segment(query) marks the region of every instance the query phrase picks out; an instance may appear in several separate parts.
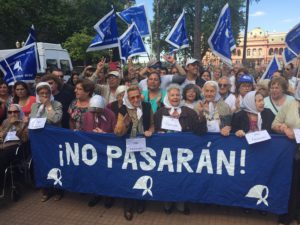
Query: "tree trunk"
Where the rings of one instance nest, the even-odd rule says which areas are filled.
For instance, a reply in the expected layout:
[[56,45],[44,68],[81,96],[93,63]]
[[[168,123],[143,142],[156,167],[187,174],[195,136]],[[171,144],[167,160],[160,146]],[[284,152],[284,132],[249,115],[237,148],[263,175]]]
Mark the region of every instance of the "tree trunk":
[[194,48],[193,57],[197,59],[201,62],[201,50],[200,46],[201,32],[201,0],[195,0],[195,12],[194,29],[194,35],[193,39],[194,43]]
[[246,65],[246,58],[247,42],[247,38],[248,24],[249,10],[249,6],[250,0],[247,0],[246,5],[246,17],[245,26],[244,37],[243,52],[243,57],[242,62],[245,67]]

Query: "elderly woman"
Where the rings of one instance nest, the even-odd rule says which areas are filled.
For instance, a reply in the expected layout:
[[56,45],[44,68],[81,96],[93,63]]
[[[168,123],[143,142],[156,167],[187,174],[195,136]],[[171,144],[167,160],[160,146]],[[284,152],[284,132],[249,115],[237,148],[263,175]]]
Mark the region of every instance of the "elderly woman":
[[282,77],[274,77],[276,78],[272,78],[268,85],[269,89],[270,96],[269,96],[264,99],[265,107],[265,108],[269,108],[273,113],[276,116],[283,105],[288,102],[294,99],[292,96],[286,94],[288,90],[288,82]]
[[[146,137],[150,137],[154,131],[153,114],[150,103],[142,102],[142,97],[141,92],[138,86],[133,85],[129,87],[125,93],[123,101],[123,105],[120,109],[118,114],[117,123],[114,132],[116,135],[121,136],[128,134],[132,137],[136,137],[138,135],[143,135]],[[124,216],[127,220],[131,220],[133,217],[133,212],[135,200],[126,199],[124,206]],[[145,209],[145,202],[136,200],[137,210],[138,213],[142,213]]]
[[22,143],[28,141],[28,132],[26,124],[23,120],[24,116],[20,105],[15,104],[11,104],[8,109],[7,114],[7,119],[3,121],[3,122],[0,128],[0,185],[4,179],[5,169],[9,166],[10,162],[14,159],[15,152],[17,147]]
[[[284,134],[290,139],[295,139],[295,135],[293,129],[300,129],[300,83],[298,83],[295,94],[295,99],[290,101],[283,105],[278,113],[275,118],[272,124],[272,129],[278,133]],[[298,145],[294,158],[293,167],[293,176],[292,180],[290,197],[289,202],[289,210],[288,214],[280,215],[278,221],[280,225],[289,224],[292,220],[296,219],[298,224],[300,224],[300,201],[298,200],[300,196],[300,181],[299,177],[300,165],[300,150]]]
[[241,105],[241,110],[233,115],[232,124],[232,131],[235,132],[236,136],[241,137],[245,136],[246,133],[255,131],[266,130],[270,133],[272,133],[271,126],[274,119],[274,116],[270,109],[264,108],[264,97],[260,92],[252,91],[247,93],[244,98]]
[[184,87],[182,95],[183,97],[183,105],[192,109],[194,109],[195,106],[201,98],[200,94],[200,90],[198,86],[194,84],[189,84]]
[[[179,85],[175,84],[171,84],[167,89],[167,95],[164,99],[164,106],[157,111],[154,116],[155,130],[159,132],[176,132],[176,130],[167,129],[163,123],[163,119],[170,117],[177,120],[182,132],[193,132],[199,135],[206,133],[206,121],[203,115],[198,116],[196,112],[188,107],[184,106],[181,100],[181,92],[180,94],[181,89]],[[177,202],[176,205],[177,209],[185,214],[189,214],[190,211],[186,203],[181,202]],[[165,213],[170,214],[172,211],[174,204],[167,201],[164,205],[164,209]]]
[[124,85],[120,85],[116,90],[116,92],[115,92],[117,100],[108,104],[107,107],[108,108],[112,111],[114,112],[116,118],[117,118],[119,111],[120,107],[121,108],[123,104],[123,98],[125,94],[125,92],[127,89],[128,88]]
[[87,79],[82,79],[84,80],[79,80],[76,84],[75,89],[76,99],[72,101],[69,107],[68,112],[70,115],[70,129],[75,130],[82,130],[82,115],[88,111],[89,102],[91,97],[92,97],[94,90],[94,83],[91,81]]
[[[84,113],[82,118],[83,126],[82,128],[84,132],[85,131],[93,132],[98,133],[113,133],[116,122],[115,114],[109,109],[105,107],[105,101],[103,97],[99,95],[95,95],[90,99],[88,112]],[[91,207],[95,206],[100,200],[102,196],[95,196],[89,201],[88,206]],[[105,201],[104,204],[106,208],[108,208],[112,207],[113,203],[113,198],[109,197],[105,197]]]
[[229,107],[231,108],[232,112],[235,112],[236,108],[236,99],[235,95],[230,92],[231,86],[230,79],[228,77],[224,76],[218,80],[219,92],[220,95],[223,101],[228,104]]
[[240,105],[245,95],[249,92],[254,90],[254,80],[252,76],[247,74],[242,74],[237,81],[236,88],[236,111],[238,111],[240,107]]
[[[61,125],[62,115],[63,114],[62,110],[62,106],[60,102],[54,100],[54,97],[52,96],[51,89],[50,85],[46,82],[40,82],[36,87],[36,103],[33,104],[31,110],[30,118],[47,118],[46,123],[52,125],[59,126]],[[54,200],[58,201],[59,200],[63,197],[63,191],[62,191],[58,189],[53,190],[45,188],[43,188],[42,191],[42,196],[41,201],[44,202],[48,200],[51,197],[54,192],[55,196]]]
[[207,81],[203,87],[204,101],[196,105],[195,109],[200,115],[203,114],[207,121],[207,130],[210,132],[220,132],[224,136],[229,136],[231,129],[231,123],[232,113],[230,108],[221,98],[219,94],[219,87],[217,82],[213,81]]

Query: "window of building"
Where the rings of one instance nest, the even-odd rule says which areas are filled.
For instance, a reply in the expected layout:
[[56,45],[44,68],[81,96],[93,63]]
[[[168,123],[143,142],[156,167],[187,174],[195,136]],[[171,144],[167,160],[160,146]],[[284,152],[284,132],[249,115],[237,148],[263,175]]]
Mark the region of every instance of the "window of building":
[[275,48],[274,53],[274,54],[278,54],[278,48]]
[[241,50],[239,48],[237,51],[237,55],[240,56],[241,56]]
[[256,56],[256,49],[255,47],[252,51],[252,56]]
[[249,49],[247,49],[247,56],[250,56],[251,50]]
[[273,48],[270,48],[269,51],[269,55],[273,55]]
[[280,48],[279,51],[279,55],[282,55],[283,49],[284,48]]
[[262,56],[262,48],[259,48],[258,51],[258,55],[261,56]]

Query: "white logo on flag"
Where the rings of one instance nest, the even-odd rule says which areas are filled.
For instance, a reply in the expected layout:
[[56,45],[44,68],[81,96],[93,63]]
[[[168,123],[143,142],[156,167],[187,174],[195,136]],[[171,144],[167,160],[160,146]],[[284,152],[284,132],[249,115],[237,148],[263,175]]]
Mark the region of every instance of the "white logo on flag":
[[16,62],[13,68],[15,70],[20,71],[24,71],[22,70],[21,61],[20,60]]
[[[153,196],[152,191],[151,191],[153,183],[153,179],[149,176],[143,176],[139,178],[136,182],[133,188],[133,189],[137,189],[144,190],[142,194],[142,196],[146,195],[148,193],[152,198]],[[149,187],[148,185],[149,182]]]
[[[249,191],[245,197],[254,198],[258,199],[257,204],[258,205],[262,203],[262,202],[267,206],[268,206],[267,197],[268,199],[269,190],[267,186],[261,185],[254,185]],[[263,197],[263,193],[265,190],[265,194]]]
[[57,168],[54,168],[50,170],[47,177],[48,180],[54,180],[54,185],[60,184],[58,185],[62,186],[61,178],[62,180],[61,170]]

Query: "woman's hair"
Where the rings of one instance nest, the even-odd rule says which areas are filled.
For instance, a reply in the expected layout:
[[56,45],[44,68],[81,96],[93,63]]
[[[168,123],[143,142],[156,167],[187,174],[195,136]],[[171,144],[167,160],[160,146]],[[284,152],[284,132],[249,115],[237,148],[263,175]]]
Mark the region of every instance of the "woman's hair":
[[210,79],[211,79],[211,73],[207,70],[203,70],[200,74],[200,78],[202,78],[202,76],[206,71],[209,75]]
[[193,84],[189,84],[184,87],[182,95],[184,100],[186,100],[187,91],[192,89],[193,90],[194,90],[196,94],[195,101],[196,101],[200,99],[200,91],[198,87],[196,86],[198,85]]
[[178,91],[181,92],[181,87],[177,84],[173,83],[171,84],[167,87],[166,91],[169,92],[174,89],[180,90]]
[[138,85],[132,85],[127,88],[127,93],[131,92],[129,91],[133,91],[138,90],[141,94],[141,91]]
[[157,76],[159,79],[160,84],[161,82],[161,78],[159,73],[155,72],[152,72],[147,75],[148,79],[152,74],[158,75]]
[[27,96],[31,95],[30,94],[30,90],[28,85],[26,85],[28,84],[22,81],[18,81],[14,84],[13,89],[14,94],[13,97],[14,95],[13,99],[13,103],[19,103],[19,98],[16,94],[15,91],[17,87],[18,86],[22,86],[26,91]]
[[80,79],[82,80],[78,80],[76,83],[76,87],[78,84],[82,84],[81,85],[83,89],[85,93],[86,92],[89,94],[90,98],[93,94],[95,86],[93,82],[87,79]]
[[284,93],[287,93],[288,91],[288,87],[289,85],[287,80],[282,77],[275,77],[271,79],[268,85],[269,90],[270,90],[272,85],[275,84],[279,84],[282,88]]

